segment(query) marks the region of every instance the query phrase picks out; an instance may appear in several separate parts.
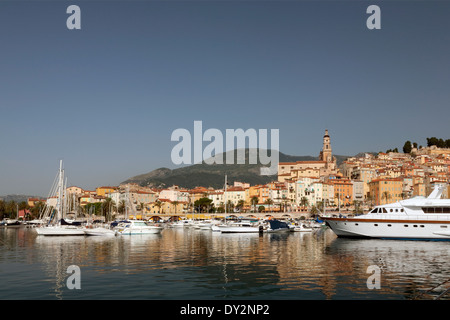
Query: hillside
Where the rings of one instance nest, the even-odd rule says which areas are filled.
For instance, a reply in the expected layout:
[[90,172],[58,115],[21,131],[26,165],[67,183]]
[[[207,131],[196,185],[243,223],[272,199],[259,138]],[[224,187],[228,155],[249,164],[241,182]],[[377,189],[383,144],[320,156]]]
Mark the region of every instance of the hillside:
[[23,201],[27,202],[28,200],[28,198],[43,198],[38,196],[32,195],[26,195],[10,194],[12,195],[8,195],[0,196],[0,200],[7,202],[13,201],[17,203],[23,202]]
[[[246,150],[245,164],[214,164],[210,165],[203,163],[174,169],[164,168],[160,168],[147,173],[135,176],[128,179],[121,184],[136,183],[142,186],[161,187],[168,187],[174,185],[186,188],[193,188],[199,186],[218,188],[223,188],[226,174],[230,185],[235,181],[238,181],[253,184],[265,184],[273,180],[277,180],[277,176],[260,176],[260,168],[264,165],[258,164],[248,164],[248,150]],[[317,157],[309,156],[293,156],[284,154],[279,152],[279,162],[311,161],[317,159]],[[340,156],[336,155],[337,163],[339,166],[349,156]]]

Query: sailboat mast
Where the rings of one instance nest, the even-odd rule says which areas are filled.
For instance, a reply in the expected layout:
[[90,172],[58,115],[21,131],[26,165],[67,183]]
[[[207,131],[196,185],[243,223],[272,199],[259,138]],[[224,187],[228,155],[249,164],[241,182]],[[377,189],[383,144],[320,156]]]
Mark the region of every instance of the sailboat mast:
[[62,217],[62,209],[63,189],[64,176],[63,167],[63,163],[61,159],[60,161],[59,177],[58,186],[58,194],[56,207],[57,211],[57,224],[60,224],[60,221]]
[[224,190],[225,190],[224,194],[225,206],[225,217],[227,213],[227,175],[225,175],[225,186]]

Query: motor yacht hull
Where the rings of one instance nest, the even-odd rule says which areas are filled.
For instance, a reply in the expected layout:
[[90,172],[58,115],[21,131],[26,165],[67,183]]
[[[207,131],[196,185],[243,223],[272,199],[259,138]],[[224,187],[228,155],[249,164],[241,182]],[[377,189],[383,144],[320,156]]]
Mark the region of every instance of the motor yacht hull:
[[295,226],[293,229],[294,232],[312,232],[313,230],[313,228],[306,227],[302,226]]
[[163,228],[161,227],[149,227],[151,228],[147,228],[137,229],[139,228],[133,229],[128,229],[120,230],[119,229],[118,234],[125,235],[134,235],[153,234],[160,234]]
[[38,235],[51,236],[68,236],[81,235],[85,235],[85,233],[83,229],[75,227],[67,226],[45,226],[43,227],[38,227],[34,229],[36,231]]
[[392,239],[442,240],[450,240],[450,199],[440,198],[447,185],[437,184],[432,192],[427,198],[419,196],[393,203],[377,206],[365,215],[353,217],[323,217],[326,223],[335,233],[338,237],[348,237]]
[[386,220],[347,218],[324,218],[327,224],[335,233],[339,237],[368,238],[395,239],[439,240],[450,240],[450,221],[409,220]]
[[243,226],[216,226],[215,229],[216,231],[220,231],[222,233],[257,233],[261,232],[261,229],[259,227]]
[[84,231],[86,235],[91,236],[115,236],[116,234],[117,233],[113,230],[105,228],[99,227],[98,228],[86,229]]

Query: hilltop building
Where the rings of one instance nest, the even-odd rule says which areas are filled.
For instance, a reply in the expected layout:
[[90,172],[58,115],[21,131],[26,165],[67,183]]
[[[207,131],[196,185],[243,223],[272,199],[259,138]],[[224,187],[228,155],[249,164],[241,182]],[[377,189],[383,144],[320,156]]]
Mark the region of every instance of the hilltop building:
[[319,160],[315,161],[280,162],[278,166],[278,181],[283,182],[290,180],[296,180],[303,177],[318,178],[333,175],[340,175],[336,159],[332,154],[332,150],[330,138],[328,130],[325,130],[325,134],[323,137],[323,145],[319,155]]

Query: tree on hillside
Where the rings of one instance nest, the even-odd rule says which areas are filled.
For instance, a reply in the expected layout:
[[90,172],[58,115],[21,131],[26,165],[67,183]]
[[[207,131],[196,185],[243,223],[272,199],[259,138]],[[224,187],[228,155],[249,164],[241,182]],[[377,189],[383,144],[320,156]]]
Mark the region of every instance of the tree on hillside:
[[438,139],[436,137],[432,137],[430,138],[426,138],[427,142],[427,146],[429,147],[433,145],[437,145],[438,143]]
[[432,137],[430,138],[426,138],[427,142],[427,146],[429,147],[434,145],[440,148],[450,148],[450,139],[447,139],[445,140],[441,138]]
[[412,145],[410,141],[406,141],[403,147],[403,153],[409,153],[407,154],[411,153],[412,147]]

